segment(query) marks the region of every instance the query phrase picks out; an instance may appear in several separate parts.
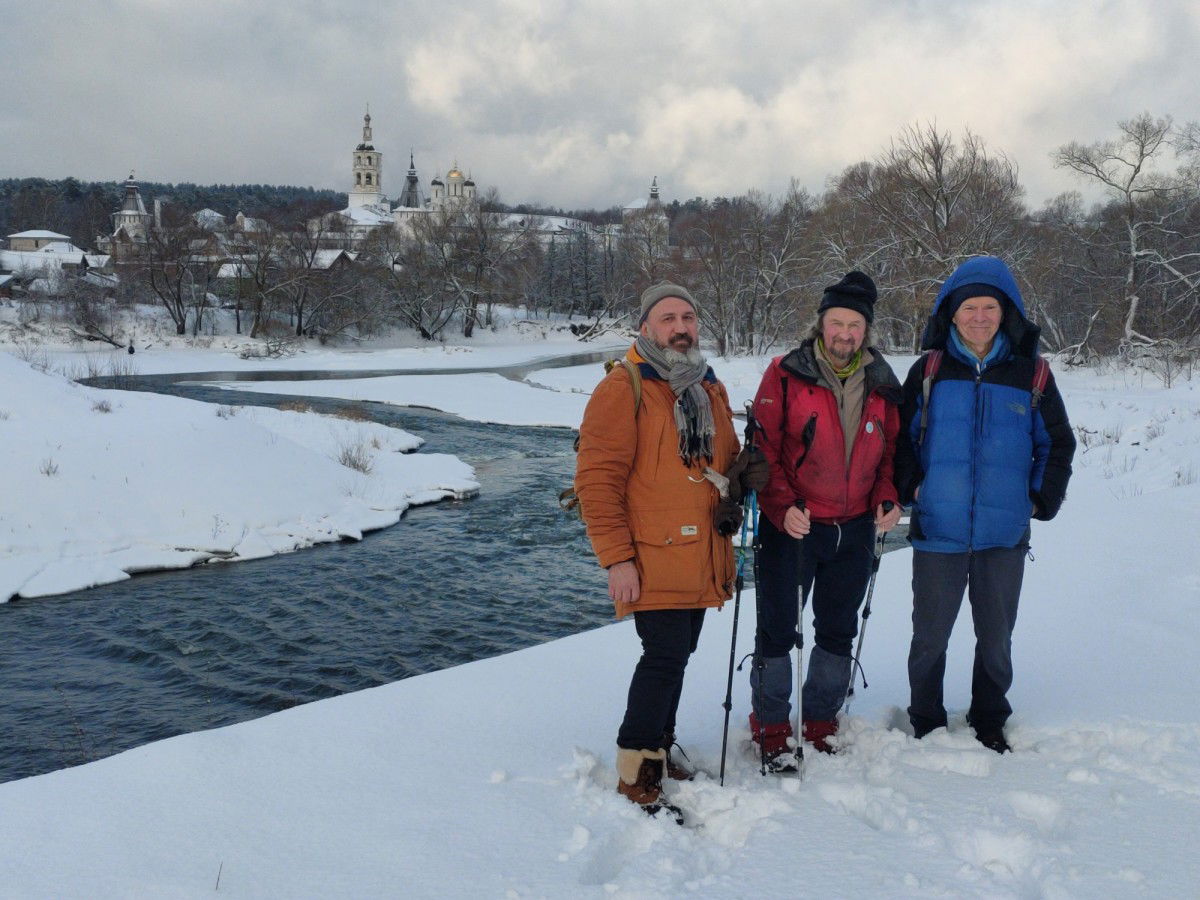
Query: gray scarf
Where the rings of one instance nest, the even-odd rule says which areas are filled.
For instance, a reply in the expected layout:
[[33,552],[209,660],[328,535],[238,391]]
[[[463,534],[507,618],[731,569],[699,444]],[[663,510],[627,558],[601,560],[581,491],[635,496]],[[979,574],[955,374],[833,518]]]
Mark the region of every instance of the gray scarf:
[[709,367],[699,349],[693,348],[684,355],[669,348],[661,348],[645,335],[638,337],[635,347],[638,352],[669,385],[677,397],[674,407],[674,417],[679,439],[679,454],[686,465],[712,459],[715,428],[710,398],[701,384]]

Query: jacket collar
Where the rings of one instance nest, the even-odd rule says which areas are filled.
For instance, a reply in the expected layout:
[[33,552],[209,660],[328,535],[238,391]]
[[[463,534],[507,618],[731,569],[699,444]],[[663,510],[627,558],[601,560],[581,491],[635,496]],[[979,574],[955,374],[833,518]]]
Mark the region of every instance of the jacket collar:
[[[895,374],[879,350],[874,347],[867,347],[873,359],[864,368],[864,392],[867,397],[875,390],[888,401],[898,404],[901,398],[901,386]],[[808,338],[781,359],[780,366],[787,373],[813,384],[820,382],[820,370],[815,354],[815,339]]]

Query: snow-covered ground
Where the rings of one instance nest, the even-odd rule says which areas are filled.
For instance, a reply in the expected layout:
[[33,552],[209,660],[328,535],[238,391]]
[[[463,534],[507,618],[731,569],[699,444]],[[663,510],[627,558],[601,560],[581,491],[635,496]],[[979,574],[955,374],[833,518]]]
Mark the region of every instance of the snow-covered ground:
[[[613,740],[639,644],[629,621],[504,656],[289,710],[236,726],[173,738],[77,768],[0,785],[0,895],[19,897],[199,896],[376,897],[803,896],[1196,897],[1200,867],[1187,839],[1200,829],[1199,578],[1193,553],[1200,516],[1200,384],[1182,382],[1169,390],[1127,372],[1064,372],[1056,368],[1081,443],[1069,497],[1056,521],[1036,524],[1015,642],[1013,754],[999,757],[977,745],[961,718],[969,697],[972,634],[964,613],[952,643],[946,685],[952,728],[918,743],[905,733],[910,552],[888,553],[881,568],[863,657],[870,685],[852,701],[841,755],[809,758],[804,780],[763,778],[745,753],[748,689],[742,672],[735,682],[731,756],[725,787],[716,784],[732,607],[710,615],[685,685],[678,732],[692,760],[710,774],[674,789],[691,827],[648,819],[616,795]],[[99,528],[120,536],[140,520],[124,514],[144,484],[173,498],[145,518],[144,532],[173,547],[213,542],[214,514],[266,535],[317,507],[336,520],[347,504],[373,502],[369,482],[349,493],[348,470],[328,458],[339,437],[314,450],[279,432],[279,420],[299,415],[310,438],[330,424],[310,414],[241,411],[225,420],[209,406],[55,384],[0,356],[0,425],[6,549],[10,516],[42,503],[50,510],[29,527],[49,553]],[[529,387],[470,376],[471,404],[517,409],[547,423],[572,424],[601,368],[534,372]],[[270,522],[238,491],[293,465],[306,468],[304,501],[268,490]],[[764,360],[716,361],[736,408],[753,393]],[[237,490],[222,483],[256,460],[217,453],[225,434],[269,460]],[[193,443],[214,463],[202,486],[179,457]],[[742,596],[738,656],[750,650],[753,596]],[[455,390],[439,388],[438,402],[474,413]],[[87,465],[91,470],[59,495],[59,479]],[[55,420],[29,439],[24,430],[40,419]],[[401,465],[421,456],[375,453]],[[45,459],[59,464],[55,476],[38,472]],[[92,411],[99,398],[113,403],[111,414]],[[525,358],[549,355],[536,343]]]
[[361,537],[362,532],[395,524],[408,506],[471,493],[479,487],[469,466],[449,454],[410,453],[423,443],[413,434],[372,423],[295,411],[214,405],[152,394],[97,390],[37,370],[8,354],[0,353],[0,600],[58,593],[121,580],[138,571],[184,567],[214,559],[253,559],[322,542]]

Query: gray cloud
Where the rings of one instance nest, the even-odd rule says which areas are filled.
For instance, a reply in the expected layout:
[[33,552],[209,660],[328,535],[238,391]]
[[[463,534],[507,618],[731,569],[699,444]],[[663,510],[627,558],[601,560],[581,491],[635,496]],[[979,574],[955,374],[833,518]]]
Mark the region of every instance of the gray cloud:
[[957,133],[967,126],[1019,162],[1031,203],[1079,185],[1050,165],[1049,153],[1062,142],[1108,137],[1118,120],[1145,110],[1194,120],[1200,10],[1184,0],[1156,4],[979,0],[956,5],[870,0],[841,4],[676,2],[509,0],[468,0],[452,5],[376,2],[124,2],[48,3],[7,8],[0,37],[7,82],[0,110],[0,174],[121,179],[131,167],[147,180],[308,184],[345,189],[364,104],[371,103],[376,143],[385,153],[385,189],[397,191],[412,146],[424,181],[456,161],[506,200],[603,207],[643,194],[650,177],[658,174],[667,198],[739,194],[753,187],[779,194],[793,176],[815,191],[847,164],[876,155],[907,124],[933,121]]

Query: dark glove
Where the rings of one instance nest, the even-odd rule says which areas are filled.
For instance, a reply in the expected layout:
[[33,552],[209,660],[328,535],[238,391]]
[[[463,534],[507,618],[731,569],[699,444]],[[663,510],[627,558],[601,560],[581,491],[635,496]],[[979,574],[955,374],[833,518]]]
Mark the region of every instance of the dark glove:
[[769,463],[763,453],[758,448],[743,448],[725,474],[730,482],[730,497],[738,502],[745,493],[751,491],[760,492],[766,488],[770,473]]
[[738,502],[731,499],[719,499],[714,516],[714,523],[719,536],[730,536],[737,532],[741,525],[743,517],[743,508]]

